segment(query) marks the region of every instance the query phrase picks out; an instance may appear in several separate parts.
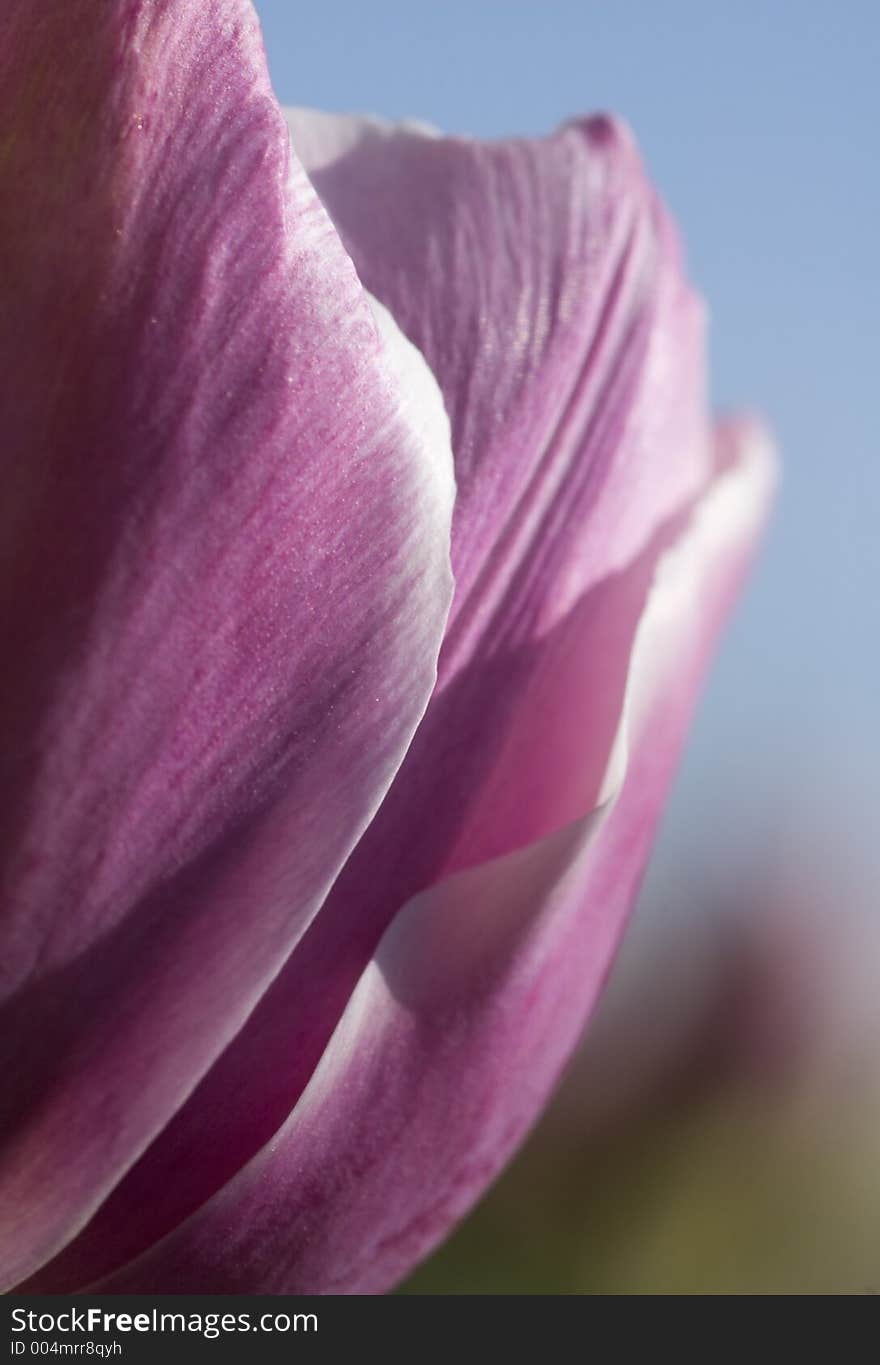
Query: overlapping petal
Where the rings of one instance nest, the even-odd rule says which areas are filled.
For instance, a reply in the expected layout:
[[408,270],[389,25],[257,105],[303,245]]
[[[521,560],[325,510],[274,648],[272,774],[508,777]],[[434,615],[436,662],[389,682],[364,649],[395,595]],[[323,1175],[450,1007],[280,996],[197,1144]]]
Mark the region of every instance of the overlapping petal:
[[[625,131],[603,118],[571,125],[549,139],[490,144],[299,112],[290,117],[294,140],[363,278],[427,356],[440,382],[452,421],[458,485],[452,544],[456,594],[434,695],[402,769],[314,923],[238,1037],[85,1232],[37,1286],[60,1290],[95,1278],[144,1250],[209,1199],[270,1141],[295,1108],[380,940],[403,906],[434,885],[536,844],[586,817],[609,796],[609,766],[634,639],[660,556],[675,542],[717,471],[704,393],[701,306],[683,277],[677,244]],[[623,890],[595,900],[581,952],[605,963],[644,853],[637,844],[618,870]],[[321,1219],[339,1229],[332,1191],[338,1165],[333,1147],[325,1146],[326,1173],[309,1177]],[[590,1001],[590,972],[571,1006],[580,1020]],[[475,927],[482,921],[482,897],[475,892],[467,910]],[[310,1273],[301,1260],[294,1282],[308,1285]],[[560,1030],[559,1056],[571,1030]]]
[[[308,931],[249,1018],[230,1012],[227,1049],[185,1099],[210,1057],[205,1047],[161,1113],[171,1120],[80,1235],[32,1286],[65,1290],[98,1279],[109,1290],[165,1288],[376,1291],[387,1286],[465,1210],[533,1118],[600,986],[637,882],[705,657],[766,505],[769,466],[764,444],[728,430],[714,450],[704,400],[701,308],[682,276],[676,240],[624,130],[604,118],[571,125],[548,139],[490,144],[297,111],[290,119],[294,143],[363,280],[429,360],[452,420],[458,490],[452,540],[456,595],[431,704],[392,788]],[[366,516],[352,535],[385,565],[398,643],[426,644],[424,603],[442,601],[437,558],[413,564],[420,524],[390,519],[400,558],[388,557],[385,520]],[[261,835],[252,847],[232,845],[226,867],[196,868],[191,891],[216,915],[226,877],[276,876]],[[300,788],[295,822],[281,805],[292,865],[334,810],[303,815]],[[388,649],[386,601],[358,636],[357,665],[371,646]],[[373,746],[387,721],[379,683],[374,728],[360,706],[341,708]],[[398,473],[382,491],[399,517],[412,497],[413,469]],[[443,506],[442,478],[426,477],[416,506]],[[328,559],[364,573],[328,532],[321,522]],[[224,34],[239,42],[243,8],[219,3],[210,13],[236,18]],[[342,370],[333,421],[351,400],[351,370]],[[328,250],[341,272],[337,241],[311,202]],[[363,320],[363,301],[350,274],[346,303]],[[359,498],[335,502],[340,534]],[[203,991],[227,987],[209,958]],[[358,427],[375,465],[370,411]],[[160,4],[135,7],[139,23],[165,14]],[[277,764],[278,790],[288,791],[290,769]],[[255,749],[252,773],[264,772],[267,750]],[[315,277],[308,321],[322,308]],[[327,580],[323,562],[310,584],[319,592]],[[193,968],[184,935],[181,975]],[[261,314],[250,337],[266,341]],[[314,712],[296,737],[312,737]],[[621,735],[633,744],[627,767]]]
[[440,136],[412,127],[292,109],[288,114],[292,138],[367,287],[386,304],[438,377],[452,421],[458,490],[453,551],[456,593],[445,657],[445,673],[478,648],[489,629],[496,649],[518,643],[556,621],[581,593],[631,561],[661,523],[699,489],[711,470],[711,452],[706,417],[702,305],[683,275],[674,229],[647,179],[631,136],[621,123],[602,116],[569,123],[548,137],[491,142]]
[[651,586],[635,632],[619,717],[609,732],[608,799],[583,819],[513,853],[459,873],[415,897],[400,911],[363,974],[317,1068],[287,1122],[239,1174],[160,1244],[96,1287],[109,1292],[183,1290],[372,1293],[386,1288],[449,1229],[499,1168],[538,1111],[601,986],[639,879],[711,647],[744,573],[767,508],[775,470],[766,439],[758,429],[737,423],[719,433],[716,476],[672,544],[655,557]]
[[269,86],[252,6],[237,0],[178,5],[167,0],[8,0],[0,17],[0,181],[2,506],[0,510],[0,705],[5,727],[0,788],[3,1134],[0,1158],[2,1280],[14,1283],[72,1236],[183,1101],[238,1029],[297,941],[388,787],[427,701],[450,597],[449,526],[453,488],[448,426],[434,379],[386,314],[378,325],[348,257],[295,157]]

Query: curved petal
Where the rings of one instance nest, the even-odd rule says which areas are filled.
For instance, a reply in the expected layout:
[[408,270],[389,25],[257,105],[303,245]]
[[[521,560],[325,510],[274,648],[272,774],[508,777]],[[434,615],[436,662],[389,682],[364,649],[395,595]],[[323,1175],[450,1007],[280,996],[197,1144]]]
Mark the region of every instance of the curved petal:
[[[585,590],[634,559],[655,530],[702,486],[712,467],[705,399],[702,306],[683,277],[673,228],[647,180],[628,129],[601,116],[566,125],[549,137],[491,142],[439,136],[415,127],[291,109],[287,114],[292,140],[369,290],[385,303],[438,377],[452,421],[458,490],[453,547],[456,594],[449,630],[460,656],[491,626],[498,646],[552,624]],[[445,670],[452,666],[453,640],[446,640]]]
[[623,707],[608,769],[617,790],[588,817],[524,849],[454,876],[416,897],[399,913],[358,985],[320,1063],[286,1124],[237,1177],[148,1253],[94,1288],[103,1292],[224,1291],[373,1293],[385,1289],[435,1244],[487,1184],[532,1121],[573,1044],[604,978],[640,875],[708,655],[745,568],[773,486],[773,463],[763,436],[742,426],[727,428],[721,435],[718,476],[674,546],[661,555],[633,648]]
[[450,598],[449,527],[453,487],[448,425],[434,379],[386,315],[378,327],[351,263],[298,163],[268,83],[255,16],[243,0],[188,4],[10,0],[0,19],[0,147],[1,371],[0,636],[8,665],[0,678],[4,738],[0,787],[3,1133],[0,1163],[1,1280],[17,1281],[78,1229],[234,1035],[297,941],[388,786],[427,702]]
[[293,112],[293,139],[363,278],[431,361],[452,419],[458,488],[452,538],[456,593],[434,695],[402,769],[312,927],[241,1033],[61,1263],[49,1268],[37,1287],[49,1291],[101,1274],[159,1238],[227,1181],[281,1126],[305,1085],[384,931],[404,902],[439,880],[538,840],[581,817],[599,802],[631,646],[657,558],[711,472],[711,440],[704,393],[701,306],[684,279],[673,233],[645,178],[627,131],[603,118],[570,125],[548,139],[488,144],[356,120]]

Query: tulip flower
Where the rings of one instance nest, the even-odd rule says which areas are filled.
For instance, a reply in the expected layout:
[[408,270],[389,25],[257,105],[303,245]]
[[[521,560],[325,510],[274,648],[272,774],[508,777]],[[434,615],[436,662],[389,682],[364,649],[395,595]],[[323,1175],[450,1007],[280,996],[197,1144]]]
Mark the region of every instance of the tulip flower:
[[255,15],[246,0],[6,0],[0,11],[0,243],[2,255],[2,712],[2,1282],[44,1291],[382,1292],[470,1207],[533,1122],[590,1012],[624,927],[709,651],[749,559],[774,480],[768,441],[750,420],[712,427],[704,398],[702,308],[684,279],[674,231],[648,184],[627,131],[605,118],[572,123],[546,139],[488,144],[299,111],[285,120],[269,86]]

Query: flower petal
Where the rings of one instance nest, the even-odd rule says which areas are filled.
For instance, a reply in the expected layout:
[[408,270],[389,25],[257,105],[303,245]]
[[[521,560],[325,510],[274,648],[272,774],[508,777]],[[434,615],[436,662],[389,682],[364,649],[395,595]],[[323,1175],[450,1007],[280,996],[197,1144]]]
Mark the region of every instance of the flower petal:
[[292,136],[364,279],[431,361],[452,419],[458,487],[452,545],[456,592],[436,690],[400,774],[309,932],[236,1040],[68,1254],[34,1287],[58,1292],[136,1254],[211,1196],[274,1134],[297,1101],[381,935],[402,905],[436,881],[537,840],[583,816],[599,802],[633,637],[657,558],[713,467],[703,376],[702,307],[685,282],[671,228],[644,176],[628,133],[603,118],[569,126],[549,139],[484,144],[356,120],[293,112]]
[[528,847],[456,875],[414,898],[399,913],[364,973],[311,1080],[285,1125],[246,1167],[188,1220],[144,1255],[94,1288],[103,1292],[378,1292],[388,1287],[464,1213],[525,1132],[569,1053],[606,973],[640,876],[711,646],[746,567],[773,483],[773,461],[761,432],[739,424],[721,431],[716,477],[674,545],[661,554],[633,646],[622,714],[609,742],[609,781],[616,786],[600,809]]
[[5,285],[0,337],[3,504],[0,513],[0,635],[9,667],[2,672],[2,992],[3,1141],[0,1156],[1,1281],[16,1282],[72,1235],[185,1098],[243,1022],[303,931],[390,783],[429,697],[450,596],[449,531],[453,485],[447,418],[428,368],[386,315],[378,326],[350,261],[298,163],[268,83],[255,17],[245,0],[182,6],[65,0],[10,0],[0,20],[0,107],[3,111],[0,247]]
[[[549,137],[491,142],[443,137],[412,127],[291,109],[288,114],[292,140],[369,290],[382,300],[427,359],[441,386],[452,421],[458,490],[453,547],[456,594],[450,626],[460,654],[491,625],[498,644],[553,623],[581,593],[634,558],[658,527],[701,487],[711,470],[711,443],[706,422],[702,305],[683,278],[675,232],[646,178],[629,131],[605,116],[568,124]],[[451,668],[451,642],[446,641],[445,668]]]

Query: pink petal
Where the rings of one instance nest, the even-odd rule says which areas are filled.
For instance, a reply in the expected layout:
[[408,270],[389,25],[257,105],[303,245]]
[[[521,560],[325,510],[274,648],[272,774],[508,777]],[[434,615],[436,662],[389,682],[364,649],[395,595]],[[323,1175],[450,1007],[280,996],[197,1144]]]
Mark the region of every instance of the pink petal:
[[601,118],[570,126],[548,139],[486,144],[321,115],[291,114],[294,139],[364,278],[427,355],[441,383],[453,425],[458,488],[453,534],[456,593],[435,695],[395,784],[306,937],[235,1041],[67,1255],[34,1287],[57,1291],[102,1274],[144,1249],[207,1199],[271,1138],[297,1101],[382,934],[405,901],[444,877],[526,845],[578,819],[599,801],[631,646],[658,555],[711,473],[711,437],[704,392],[701,306],[682,276],[678,248],[625,131]]
[[[287,114],[294,144],[369,290],[383,301],[425,356],[441,385],[452,422],[458,490],[452,548],[456,585],[451,627],[459,657],[491,623],[508,644],[551,624],[584,591],[634,558],[657,528],[701,487],[712,467],[706,418],[702,306],[682,275],[675,232],[648,182],[628,130],[604,116],[568,124],[549,137],[492,142],[440,137],[415,128],[291,109]],[[444,650],[447,671],[452,665],[452,640]],[[543,600],[552,584],[552,608]]]
[[287,1122],[234,1179],[156,1247],[95,1288],[105,1292],[158,1291],[375,1293],[386,1288],[435,1244],[492,1178],[535,1116],[567,1056],[603,981],[642,869],[708,655],[743,573],[767,507],[774,466],[763,434],[742,425],[721,432],[716,477],[672,547],[657,557],[653,582],[634,640],[621,712],[608,737],[608,798],[584,818],[521,850],[462,872],[417,896],[397,915],[351,998],[323,1058]]
[[449,597],[449,525],[453,489],[448,427],[434,380],[386,315],[378,326],[344,249],[289,148],[287,131],[269,87],[255,17],[244,0],[210,0],[197,6],[94,4],[89,0],[9,0],[0,19],[0,106],[5,112],[0,213],[4,292],[0,337],[3,502],[0,526],[3,750],[0,788],[3,1134],[0,1156],[1,1280],[10,1284],[44,1261],[81,1226],[234,1036],[308,924],[395,773],[432,688]]

